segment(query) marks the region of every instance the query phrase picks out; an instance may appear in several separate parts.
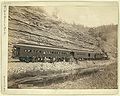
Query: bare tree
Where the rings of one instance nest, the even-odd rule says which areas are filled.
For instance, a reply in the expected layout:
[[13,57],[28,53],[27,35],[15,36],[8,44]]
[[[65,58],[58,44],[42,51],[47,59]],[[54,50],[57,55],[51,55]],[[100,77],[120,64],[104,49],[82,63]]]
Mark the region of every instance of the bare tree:
[[52,14],[53,17],[57,19],[58,19],[58,15],[59,11],[58,8],[54,8],[54,10]]

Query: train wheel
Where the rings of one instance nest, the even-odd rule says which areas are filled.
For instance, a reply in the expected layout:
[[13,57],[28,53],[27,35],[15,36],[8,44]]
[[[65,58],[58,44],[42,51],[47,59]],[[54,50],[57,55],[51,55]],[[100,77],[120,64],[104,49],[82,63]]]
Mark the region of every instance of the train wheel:
[[85,58],[81,58],[81,61],[85,60],[83,59]]
[[82,61],[82,58],[80,58],[79,61]]
[[30,62],[30,58],[28,57],[26,57],[25,62],[28,63]]
[[65,62],[69,62],[70,60],[70,58],[65,58]]
[[55,58],[55,61],[58,62],[59,60],[59,58]]
[[45,58],[43,58],[45,57],[41,58],[41,62],[45,62]]
[[61,58],[61,61],[64,61],[64,58]]
[[40,57],[36,58],[38,59],[38,63],[39,61],[40,63],[41,59]]
[[36,57],[35,60],[35,62],[38,62],[38,57]]
[[50,63],[53,63],[53,58],[50,58]]
[[19,57],[19,60],[22,62],[24,62],[24,58],[23,57]]

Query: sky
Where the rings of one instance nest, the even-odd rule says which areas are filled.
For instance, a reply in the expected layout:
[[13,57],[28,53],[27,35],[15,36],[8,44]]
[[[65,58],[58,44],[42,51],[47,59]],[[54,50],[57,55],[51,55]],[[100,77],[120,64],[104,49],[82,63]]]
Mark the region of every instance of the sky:
[[48,7],[44,7],[44,8],[49,15],[52,16],[54,15],[52,14],[56,14],[59,20],[66,21],[64,22],[71,23],[82,24],[82,25],[90,27],[94,27],[102,25],[114,24],[118,24],[118,7],[116,6],[88,6],[90,7],[86,6],[60,6],[52,7],[52,6],[50,7],[46,6]]

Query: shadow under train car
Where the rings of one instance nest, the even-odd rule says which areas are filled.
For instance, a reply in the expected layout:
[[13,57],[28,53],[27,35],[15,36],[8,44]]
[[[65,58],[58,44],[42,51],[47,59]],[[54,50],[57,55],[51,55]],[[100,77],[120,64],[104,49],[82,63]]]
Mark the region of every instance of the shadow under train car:
[[60,48],[56,47],[44,46],[39,45],[41,46],[33,45],[21,44],[17,44],[13,46],[13,50],[12,53],[13,51],[12,55],[13,53],[12,57],[15,59],[19,59],[22,62],[27,62],[25,63],[34,62],[48,62],[52,63],[55,62],[59,62],[63,61],[68,62],[72,60],[72,59],[77,60],[95,60],[108,59],[108,56],[106,54],[98,52],[99,53],[97,53],[93,51],[77,50],[73,50]]

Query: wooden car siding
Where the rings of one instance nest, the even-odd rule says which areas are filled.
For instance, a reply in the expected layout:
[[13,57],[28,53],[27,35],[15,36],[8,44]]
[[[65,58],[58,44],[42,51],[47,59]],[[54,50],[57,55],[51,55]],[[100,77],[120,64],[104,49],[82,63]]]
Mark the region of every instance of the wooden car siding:
[[[31,56],[42,57],[66,57],[70,55],[70,53],[71,52],[58,50],[50,49],[37,48],[27,47],[20,47],[20,57],[30,56],[31,58]],[[30,52],[27,51],[30,50]],[[27,50],[26,52],[24,51]]]

